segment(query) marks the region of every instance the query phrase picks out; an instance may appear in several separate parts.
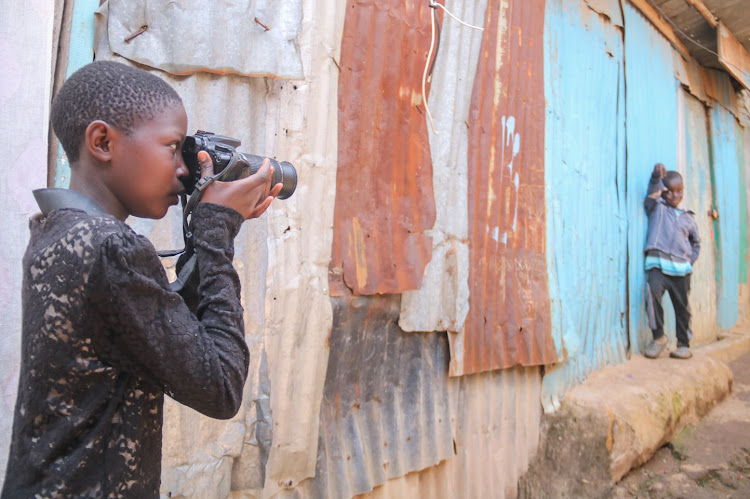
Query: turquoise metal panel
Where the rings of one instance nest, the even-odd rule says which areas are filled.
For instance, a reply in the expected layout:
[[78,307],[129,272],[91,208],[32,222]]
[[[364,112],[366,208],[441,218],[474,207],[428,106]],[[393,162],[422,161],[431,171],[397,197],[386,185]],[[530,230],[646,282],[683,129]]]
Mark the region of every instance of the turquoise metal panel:
[[626,319],[627,309],[627,222],[625,216],[625,147],[623,45],[620,29],[581,2],[577,4],[563,0],[549,0],[545,15],[545,62],[546,132],[545,175],[547,215],[547,254],[553,335],[558,350],[565,348],[568,361],[547,367],[542,387],[542,400],[546,410],[553,408],[562,392],[581,381],[591,372],[608,364],[622,362],[626,359],[627,341]]
[[678,83],[675,77],[672,49],[668,41],[630,4],[624,2],[625,26],[625,58],[627,126],[627,184],[628,252],[628,277],[630,312],[629,333],[631,351],[637,354],[651,337],[647,324],[644,303],[645,278],[643,249],[645,245],[647,221],[643,206],[649,179],[655,163],[662,162],[669,170],[677,168],[677,97]]
[[722,106],[716,105],[710,111],[711,170],[714,182],[715,201],[719,216],[715,224],[717,257],[718,317],[719,328],[728,329],[736,324],[738,317],[738,303],[740,272],[740,220],[741,202],[740,189],[745,188],[740,182],[740,160],[737,149],[737,124],[733,115]]
[[[94,13],[99,7],[99,0],[75,0],[71,25],[68,52],[68,59],[66,71],[66,79],[78,69],[94,60]],[[68,187],[70,178],[70,167],[66,156],[61,145],[57,142],[57,156],[55,172],[55,187]]]

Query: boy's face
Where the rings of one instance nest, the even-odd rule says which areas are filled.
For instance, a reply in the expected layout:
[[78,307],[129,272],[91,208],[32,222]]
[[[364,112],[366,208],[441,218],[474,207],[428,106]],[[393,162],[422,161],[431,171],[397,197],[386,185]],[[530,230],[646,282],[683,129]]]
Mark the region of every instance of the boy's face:
[[683,189],[684,191],[683,182],[681,179],[677,178],[668,183],[665,183],[665,188],[668,189],[661,194],[667,205],[675,208],[679,205],[683,198]]
[[130,135],[120,132],[115,146],[112,151],[111,178],[108,187],[128,214],[143,218],[162,219],[170,206],[178,203],[178,195],[185,191],[180,178],[188,174],[181,152],[187,128],[187,117],[183,105],[167,108],[151,120],[138,125]]

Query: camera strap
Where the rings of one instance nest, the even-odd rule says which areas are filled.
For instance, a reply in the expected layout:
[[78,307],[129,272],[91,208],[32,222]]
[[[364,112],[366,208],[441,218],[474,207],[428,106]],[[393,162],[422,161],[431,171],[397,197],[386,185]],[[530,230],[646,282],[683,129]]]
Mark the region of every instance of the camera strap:
[[192,241],[193,235],[190,229],[190,219],[192,212],[197,206],[205,189],[215,181],[220,180],[234,169],[240,158],[239,154],[233,153],[230,161],[222,171],[212,176],[201,178],[195,185],[194,189],[187,199],[183,194],[181,202],[183,209],[183,235],[185,246],[182,250],[165,250],[156,252],[161,257],[170,257],[179,256],[177,264],[177,279],[169,285],[174,292],[180,292],[187,287],[189,282],[193,281],[197,278],[198,264]]

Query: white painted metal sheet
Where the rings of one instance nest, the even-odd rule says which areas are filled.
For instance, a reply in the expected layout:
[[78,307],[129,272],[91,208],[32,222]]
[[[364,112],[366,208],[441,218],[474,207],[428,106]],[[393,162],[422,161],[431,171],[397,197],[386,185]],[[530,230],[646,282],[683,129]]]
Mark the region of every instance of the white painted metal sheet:
[[[428,127],[433,168],[433,181],[436,209],[436,219],[433,230],[429,231],[433,241],[432,258],[425,270],[421,289],[403,293],[399,326],[406,331],[461,331],[468,311],[469,289],[468,285],[469,259],[467,242],[468,234],[468,153],[468,131],[469,109],[483,32],[463,26],[446,15],[443,20],[438,52],[430,87],[429,104],[437,133]],[[487,1],[455,0],[446,2],[446,7],[461,20],[475,26],[483,26]]]
[[338,66],[346,0],[305,0],[303,25],[300,40],[301,55],[306,72],[304,81],[295,83],[268,79],[269,92],[265,116],[257,117],[265,122],[265,151],[294,164],[299,172],[298,188],[293,197],[276,203],[268,215],[268,255],[267,292],[265,296],[265,344],[268,355],[271,384],[271,409],[273,413],[273,443],[266,469],[265,496],[313,476],[316,468],[320,408],[328,361],[328,339],[332,323],[332,310],[328,287],[328,274],[332,243],[337,160]]
[[713,219],[708,215],[713,206],[712,186],[710,165],[707,116],[704,104],[681,88],[680,93],[678,115],[681,123],[678,124],[678,170],[683,174],[685,189],[683,207],[694,210],[701,242],[701,250],[699,258],[695,264],[691,282],[690,304],[692,312],[691,328],[694,336],[691,346],[715,341],[719,330],[717,319],[717,296],[715,240]]
[[3,215],[0,221],[0,279],[0,328],[3,332],[0,342],[0,435],[0,490],[4,482],[20,366],[22,257],[29,238],[28,217],[38,211],[31,190],[47,186],[47,148],[51,76],[50,72],[53,41],[54,2],[32,2],[3,2],[3,14],[0,18],[0,115],[0,147],[4,158],[3,175],[0,181],[0,209]]
[[171,73],[184,75],[205,72],[251,76],[272,76],[284,79],[302,79],[303,71],[297,39],[302,23],[302,0],[237,0],[220,2],[215,5],[195,0],[109,0],[108,34],[112,51],[134,62]]

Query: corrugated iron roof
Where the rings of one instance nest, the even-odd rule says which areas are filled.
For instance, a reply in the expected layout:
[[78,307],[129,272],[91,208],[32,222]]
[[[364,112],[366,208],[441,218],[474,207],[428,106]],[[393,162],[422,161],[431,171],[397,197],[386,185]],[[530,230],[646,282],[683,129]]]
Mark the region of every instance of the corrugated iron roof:
[[348,0],[340,59],[338,141],[339,147],[333,246],[331,266],[331,290],[334,295],[344,295],[346,286],[356,294],[387,294],[419,289],[427,262],[431,259],[432,240],[425,232],[432,228],[435,220],[435,204],[432,181],[432,167],[421,92],[422,73],[430,43],[430,9],[427,2],[404,2],[400,0]]
[[508,3],[492,0],[488,4],[480,58],[472,95],[469,125],[469,178],[470,306],[464,331],[457,335],[450,335],[452,356],[451,373],[457,375],[505,368],[515,365],[535,365],[555,362],[559,359],[551,333],[545,246],[544,138],[544,57],[543,52],[544,0]]
[[[704,67],[725,70],[717,57],[718,49],[717,27],[707,21],[704,14],[708,14],[716,20],[721,21],[737,39],[746,51],[750,52],[750,12],[746,0],[693,0],[689,1],[661,0],[650,0],[659,12],[674,29],[675,33],[696,60]],[[702,4],[708,12],[701,12],[698,7]]]

